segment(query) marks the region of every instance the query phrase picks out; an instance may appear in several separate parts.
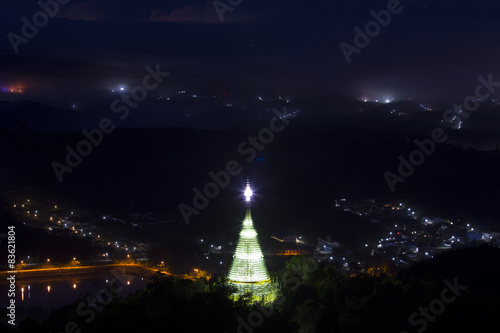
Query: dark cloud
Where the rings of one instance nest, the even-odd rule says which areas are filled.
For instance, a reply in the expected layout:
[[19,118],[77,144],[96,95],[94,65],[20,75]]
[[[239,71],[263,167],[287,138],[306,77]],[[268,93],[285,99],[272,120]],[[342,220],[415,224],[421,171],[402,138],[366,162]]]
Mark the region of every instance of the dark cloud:
[[222,23],[216,16],[213,7],[209,5],[206,5],[202,7],[194,5],[187,5],[165,12],[164,10],[156,9],[152,11],[149,17],[149,21],[154,22],[162,21],[169,22],[190,22],[213,23]]
[[73,3],[61,7],[60,14],[59,12],[58,18],[64,18],[72,20],[85,20],[90,21],[107,20],[114,19],[113,15],[114,13],[112,9],[107,9],[98,3],[88,0],[90,1],[85,1]]
[[287,1],[257,2],[245,0],[232,11],[227,11],[222,25],[211,1],[121,1],[73,0],[61,8],[58,16],[50,20],[28,44],[20,46],[20,55],[15,55],[6,36],[10,32],[21,33],[21,16],[31,17],[40,8],[32,2],[8,3],[0,18],[0,57],[0,82],[28,82],[27,86],[60,89],[90,90],[136,79],[146,65],[160,63],[186,86],[207,87],[216,86],[221,82],[229,82],[240,91],[261,89],[275,92],[330,91],[350,91],[356,94],[391,95],[398,97],[412,96],[427,99],[463,99],[475,85],[477,76],[500,72],[497,56],[499,51],[499,3],[491,1],[432,1],[401,1],[404,11],[391,19],[390,25],[383,29],[360,54],[354,54],[352,63],[348,65],[339,47],[341,41],[353,43],[355,25],[363,28],[372,18],[370,10],[380,11],[387,6],[387,1],[318,1],[311,3]]

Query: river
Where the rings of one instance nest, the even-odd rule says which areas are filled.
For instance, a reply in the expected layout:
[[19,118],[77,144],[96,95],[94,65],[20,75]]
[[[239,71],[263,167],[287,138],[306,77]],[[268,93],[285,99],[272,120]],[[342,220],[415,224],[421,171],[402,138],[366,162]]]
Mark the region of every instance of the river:
[[[35,278],[23,276],[16,281],[16,322],[18,323],[25,318],[29,317],[39,321],[46,319],[51,311],[73,303],[78,300],[87,295],[96,298],[99,292],[107,289],[109,281],[117,277],[110,271],[108,272],[101,272],[90,275],[86,274],[66,276],[60,277],[56,276],[40,277]],[[126,297],[131,294],[146,286],[150,280],[151,274],[139,274],[121,271],[119,274],[122,283],[117,282],[115,285],[117,290],[121,290],[115,297]],[[0,295],[7,295],[8,284],[2,284],[0,287]],[[9,297],[0,297],[0,304],[4,309],[8,304]],[[123,284],[123,288],[118,287]],[[116,275],[118,271],[114,271]]]

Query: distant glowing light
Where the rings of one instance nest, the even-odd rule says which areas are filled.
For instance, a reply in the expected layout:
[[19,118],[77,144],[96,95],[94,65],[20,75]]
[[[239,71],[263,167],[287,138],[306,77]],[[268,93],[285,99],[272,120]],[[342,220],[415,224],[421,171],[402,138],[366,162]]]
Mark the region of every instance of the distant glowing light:
[[250,187],[248,183],[247,186],[244,192],[244,196],[245,196],[247,202],[251,200],[251,196],[253,195],[253,192]]

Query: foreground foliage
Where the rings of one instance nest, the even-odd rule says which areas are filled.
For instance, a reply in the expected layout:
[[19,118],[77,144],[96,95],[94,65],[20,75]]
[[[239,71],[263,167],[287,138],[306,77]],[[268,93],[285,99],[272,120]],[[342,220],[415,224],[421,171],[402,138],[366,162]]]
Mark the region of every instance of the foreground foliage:
[[[496,267],[500,261],[500,249],[484,245],[476,248],[465,249],[443,254],[430,261],[424,262],[394,276],[380,275],[363,275],[351,276],[340,273],[331,265],[319,264],[308,257],[296,257],[290,260],[282,271],[273,276],[274,281],[281,289],[281,298],[272,306],[249,305],[247,300],[241,299],[237,302],[232,302],[229,297],[231,290],[225,285],[223,277],[214,276],[208,281],[203,278],[194,281],[172,277],[156,276],[146,288],[125,299],[116,298],[102,309],[89,324],[76,314],[78,302],[52,312],[49,319],[41,323],[28,319],[23,321],[14,332],[64,332],[66,323],[74,321],[82,332],[102,332],[107,331],[130,332],[199,332],[403,332],[416,332],[421,329],[427,332],[497,331],[500,326],[500,321],[497,314],[500,309],[500,287],[497,283]],[[436,305],[436,299],[441,299],[446,280],[453,284],[455,278],[465,288],[435,316],[430,311],[430,320],[418,313],[423,309]],[[449,298],[454,295],[449,291],[444,294]],[[415,313],[414,319],[411,323],[408,318]]]

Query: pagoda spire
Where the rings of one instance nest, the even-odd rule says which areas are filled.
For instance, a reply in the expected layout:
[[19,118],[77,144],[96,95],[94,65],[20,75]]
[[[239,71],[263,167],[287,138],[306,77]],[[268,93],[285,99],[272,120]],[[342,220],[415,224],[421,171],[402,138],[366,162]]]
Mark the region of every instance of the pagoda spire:
[[245,217],[231,265],[228,276],[228,283],[235,287],[237,291],[234,296],[237,297],[250,293],[255,300],[264,300],[268,302],[272,301],[275,296],[268,271],[265,263],[264,258],[253,223],[251,212],[251,199],[253,192],[250,186],[249,178],[244,192],[246,210]]
[[244,193],[245,199],[246,212],[244,221],[249,221],[253,223],[252,221],[251,214],[251,199],[253,195],[253,192],[250,186],[250,182],[249,177],[247,177],[246,186]]

